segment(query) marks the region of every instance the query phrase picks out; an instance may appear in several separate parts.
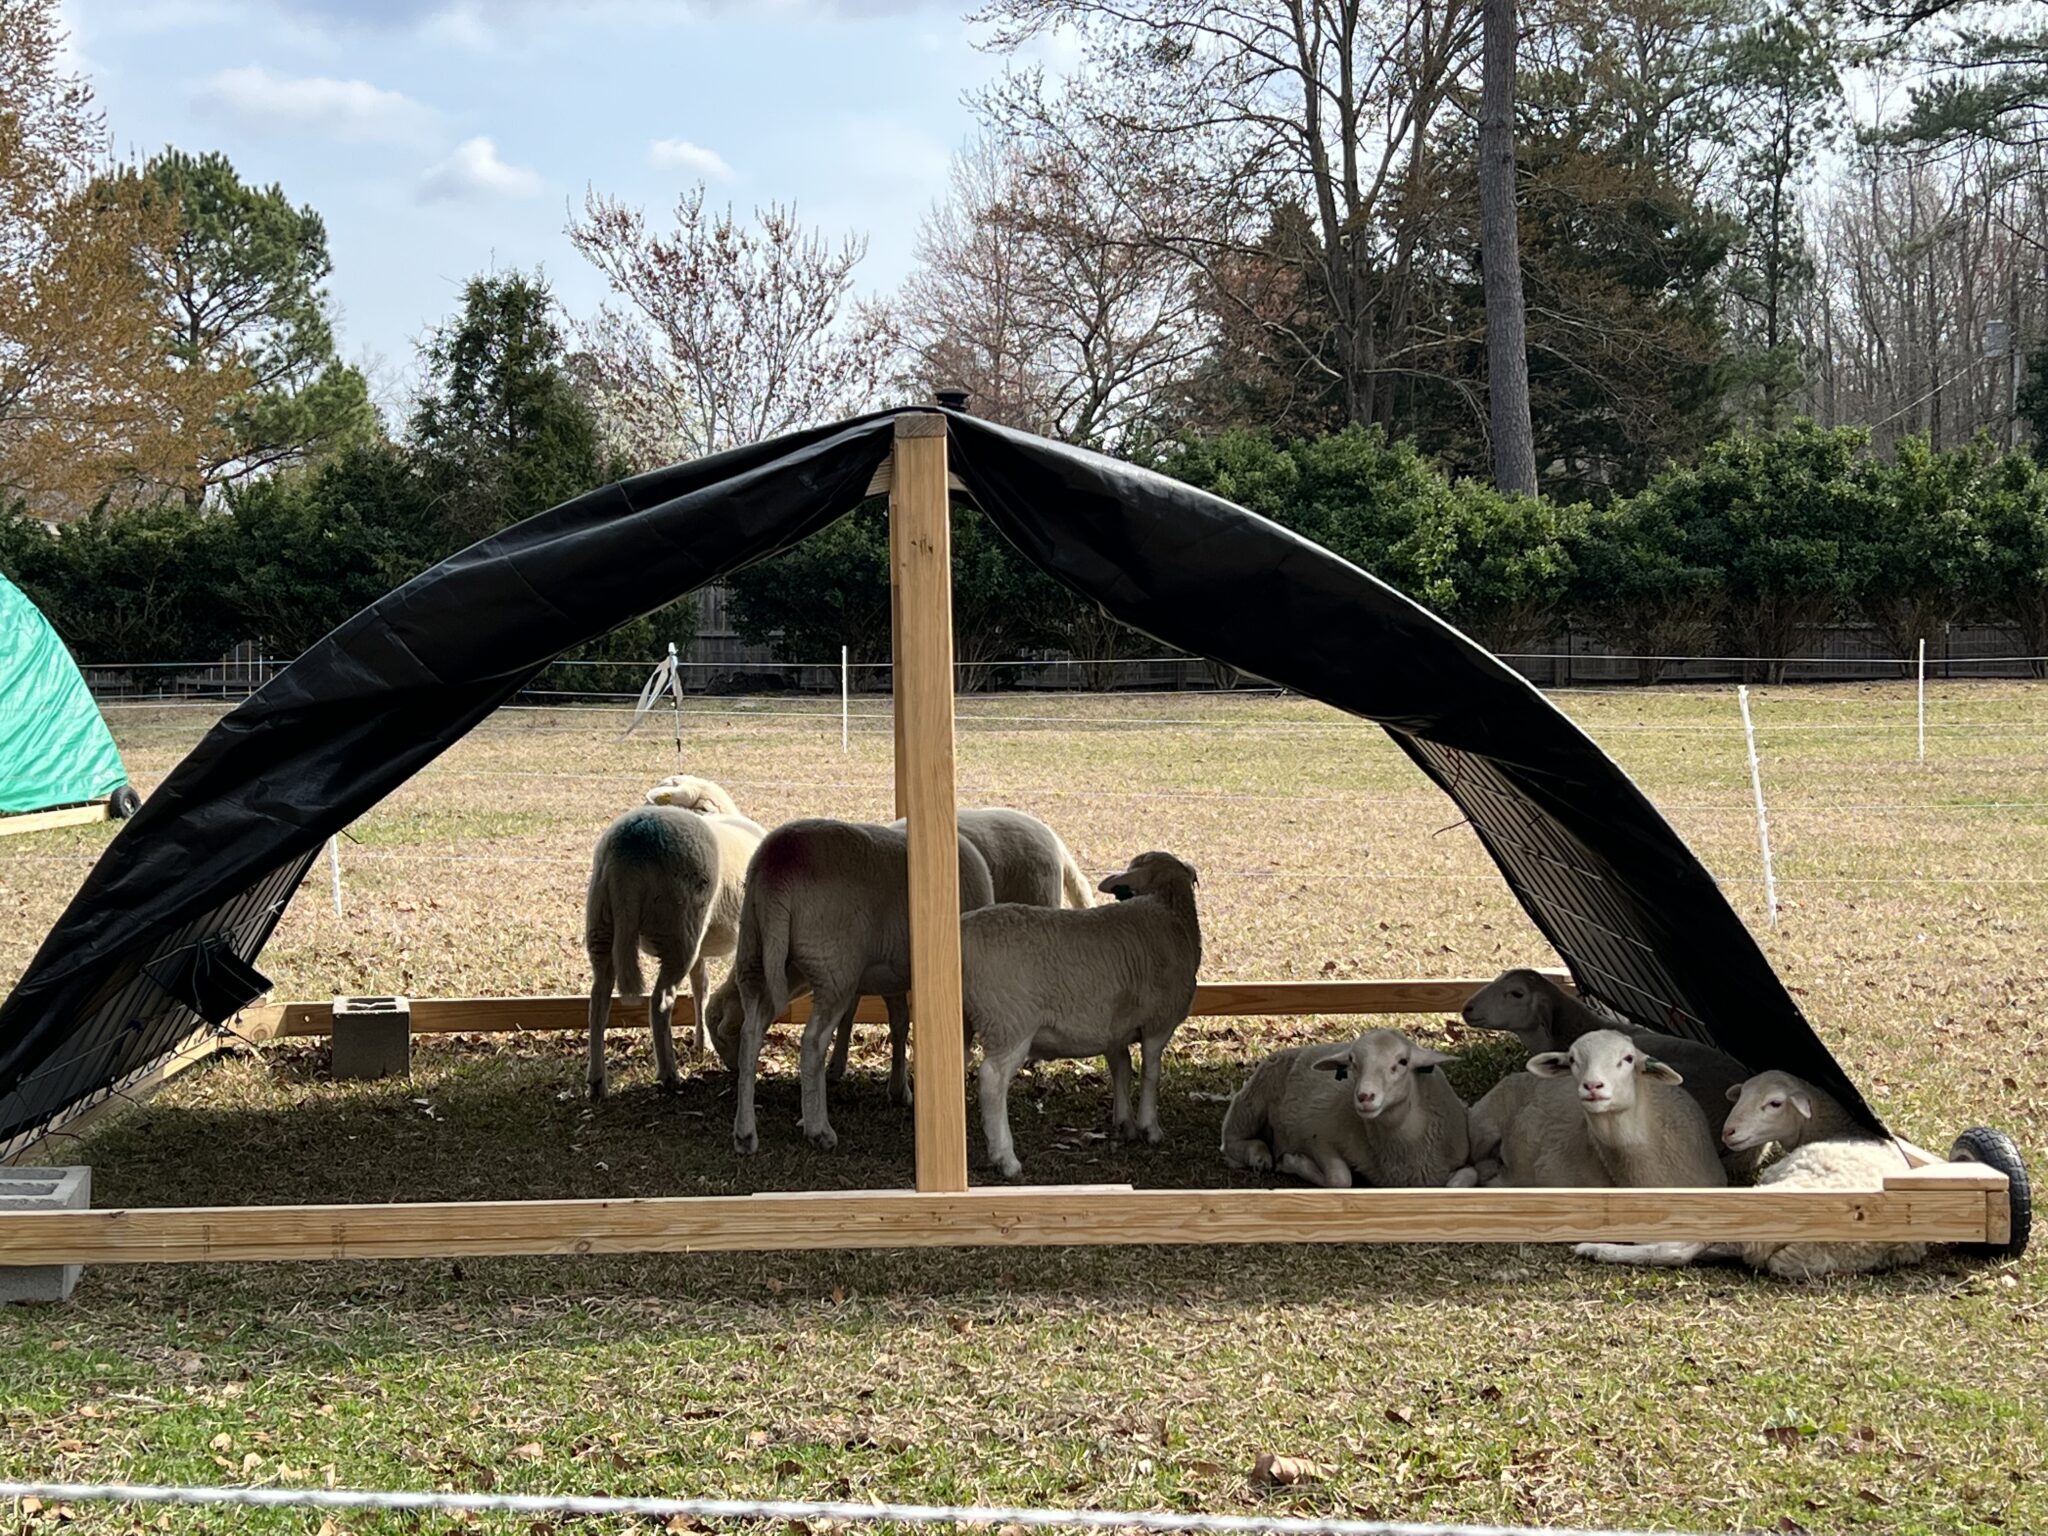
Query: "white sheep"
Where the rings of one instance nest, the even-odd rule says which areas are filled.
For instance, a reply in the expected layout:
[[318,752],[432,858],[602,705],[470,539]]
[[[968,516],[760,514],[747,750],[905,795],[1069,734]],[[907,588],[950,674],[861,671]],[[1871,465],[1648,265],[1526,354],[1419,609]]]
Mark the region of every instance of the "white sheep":
[[703,814],[737,816],[741,814],[732,796],[717,782],[692,775],[679,774],[670,776],[648,790],[645,797],[648,804],[669,805]]
[[[963,998],[967,1029],[981,1042],[980,1103],[991,1162],[1008,1178],[1021,1173],[1008,1126],[1007,1096],[1016,1072],[1029,1060],[1105,1056],[1111,1080],[1113,1130],[1121,1138],[1159,1142],[1158,1097],[1162,1053],[1192,1004],[1201,952],[1194,869],[1169,853],[1147,852],[1099,887],[1119,898],[1113,905],[1057,910],[1008,903],[969,913],[962,920]],[[1131,1043],[1140,1044],[1143,1065],[1137,1117],[1130,1118]]]
[[[1473,1027],[1511,1032],[1530,1055],[1566,1051],[1576,1039],[1597,1029],[1621,1029],[1649,1054],[1679,1072],[1687,1090],[1706,1115],[1713,1135],[1719,1136],[1734,1090],[1749,1074],[1743,1063],[1717,1047],[1676,1035],[1645,1029],[1605,1016],[1534,969],[1509,969],[1467,1000],[1461,1015]],[[1732,1177],[1747,1179],[1755,1170],[1753,1154],[1730,1152],[1723,1154],[1724,1166]]]
[[604,1041],[615,979],[623,994],[646,992],[639,956],[643,947],[658,960],[656,986],[647,994],[658,1079],[671,1092],[680,1084],[672,1033],[672,1011],[686,978],[693,996],[698,1049],[708,1044],[709,959],[731,955],[736,945],[746,868],[764,834],[759,826],[741,815],[702,815],[675,807],[647,805],[619,816],[598,839],[586,894],[585,947],[592,971],[587,1078],[590,1097],[602,1100],[608,1088]]
[[[1775,1143],[1784,1153],[1762,1171],[1758,1186],[1848,1190],[1882,1189],[1884,1178],[1909,1166],[1896,1144],[1869,1134],[1830,1094],[1788,1072],[1770,1071],[1753,1077],[1729,1093],[1733,1103],[1721,1136],[1730,1148],[1759,1151]],[[1895,1242],[1770,1242],[1714,1243],[1665,1241],[1638,1244],[1586,1243],[1575,1245],[1576,1254],[1603,1262],[1678,1267],[1697,1262],[1734,1259],[1782,1278],[1803,1279],[1873,1271],[1919,1263],[1928,1254],[1926,1244]]]
[[1275,1169],[1314,1184],[1347,1188],[1355,1181],[1374,1186],[1468,1187],[1478,1180],[1470,1166],[1466,1107],[1437,1068],[1453,1058],[1415,1043],[1396,1029],[1370,1029],[1347,1045],[1302,1046],[1273,1053],[1258,1065],[1227,1107],[1222,1134],[1222,1154],[1232,1165],[1257,1171]]
[[[755,1080],[765,1034],[796,992],[808,986],[813,1006],[801,1037],[799,1068],[803,1130],[813,1144],[828,1150],[837,1143],[826,1112],[827,1046],[851,1017],[863,993],[890,999],[893,1055],[890,1091],[894,1102],[909,1102],[909,1083],[902,1045],[906,1023],[898,1008],[910,985],[907,834],[893,827],[805,818],[784,824],[764,837],[747,873],[733,974],[741,1014],[729,1061],[737,1077],[734,1143],[741,1154],[756,1151]],[[964,836],[957,841],[961,911],[987,906],[993,891],[987,864]],[[732,1008],[722,1003],[717,1010],[721,1031],[731,1028]]]
[[1511,1076],[1472,1108],[1471,1129],[1474,1164],[1498,1157],[1503,1182],[1518,1185],[1681,1187],[1725,1185],[1727,1179],[1702,1110],[1682,1088],[1682,1075],[1654,1058],[1622,1031],[1603,1028],[1578,1037],[1569,1049],[1530,1057],[1526,1073],[1560,1086],[1530,1091]]
[[[994,807],[963,809],[957,812],[958,832],[976,847],[989,867],[996,904],[1018,902],[1043,907],[1087,907],[1094,903],[1088,880],[1059,835],[1041,819],[1016,809]],[[891,825],[901,831],[906,823],[900,819]]]

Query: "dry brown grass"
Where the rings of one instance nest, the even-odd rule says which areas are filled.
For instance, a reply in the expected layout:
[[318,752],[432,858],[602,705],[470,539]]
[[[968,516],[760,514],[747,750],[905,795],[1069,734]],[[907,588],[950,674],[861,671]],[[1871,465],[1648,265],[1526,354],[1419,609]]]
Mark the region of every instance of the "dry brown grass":
[[[2048,1376],[2038,1264],[1994,1272],[1943,1261],[1914,1274],[1798,1290],[1737,1273],[1626,1274],[1582,1266],[1543,1248],[923,1254],[95,1271],[68,1309],[0,1316],[0,1469],[177,1478],[305,1474],[361,1483],[644,1489],[1140,1504],[1732,1528],[2026,1529],[2048,1521],[2040,1385]],[[2048,692],[2022,685],[1937,685],[1927,766],[1915,763],[1908,688],[1765,689],[1757,698],[1784,912],[1763,943],[1849,1071],[1902,1133],[1936,1148],[1970,1122],[2008,1128],[2039,1167],[2048,1119]],[[1454,812],[1376,732],[1296,700],[1170,696],[1140,699],[973,698],[962,705],[963,802],[1017,804],[1053,821],[1091,870],[1164,846],[1200,868],[1210,978],[1480,973],[1550,957]],[[583,1100],[573,1037],[422,1043],[411,1084],[333,1085],[310,1046],[217,1062],[60,1155],[92,1161],[100,1204],[648,1193],[907,1183],[908,1122],[884,1103],[873,1040],[834,1105],[838,1153],[802,1149],[787,1056],[770,1062],[759,1160],[732,1159],[723,1082],[707,1073],[674,1102],[655,1095],[644,1038],[619,1032],[620,1096],[594,1112]],[[578,916],[589,845],[606,820],[676,762],[659,731],[619,740],[620,716],[507,711],[357,825],[342,846],[346,910],[336,919],[320,865],[263,958],[284,996],[395,990],[421,996],[582,990]],[[1168,1056],[1165,1148],[1135,1153],[1103,1142],[1097,1074],[1076,1067],[1040,1072],[1017,1116],[1020,1151],[1037,1179],[1223,1183],[1213,1124],[1241,1063],[1276,1042],[1342,1030],[1341,1022],[1198,1022]],[[1727,690],[1571,695],[1560,701],[1638,777],[1757,925],[1763,908],[1739,724]],[[755,816],[889,814],[888,734],[870,719],[842,758],[835,711],[780,701],[688,718],[689,769],[724,781]],[[0,842],[0,977],[18,973],[108,832],[86,828]],[[120,712],[129,769],[145,790],[197,737],[202,711]],[[1258,1449],[1306,1453],[1337,1468],[1322,1487],[1261,1494],[1244,1477]],[[1466,1045],[1444,1020],[1414,1020],[1418,1032]]]

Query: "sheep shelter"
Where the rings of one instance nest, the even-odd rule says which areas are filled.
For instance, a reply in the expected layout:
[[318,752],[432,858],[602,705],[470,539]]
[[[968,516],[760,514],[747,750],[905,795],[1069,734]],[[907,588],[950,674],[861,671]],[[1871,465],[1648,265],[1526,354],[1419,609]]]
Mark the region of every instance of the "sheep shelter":
[[[274,1002],[254,963],[323,843],[448,748],[566,650],[818,531],[875,493],[891,497],[896,807],[910,822],[916,1189],[804,1194],[0,1214],[0,1264],[796,1248],[1250,1241],[1909,1240],[2012,1248],[2024,1236],[2024,1173],[1991,1160],[1943,1161],[1900,1142],[1899,1170],[1869,1190],[1229,1189],[969,1185],[956,867],[949,498],[969,497],[1025,556],[1110,615],[1162,641],[1377,723],[1458,808],[1582,994],[1634,1022],[1718,1045],[1752,1067],[1790,1070],[1826,1088],[1875,1133],[1885,1128],[1821,1042],[1710,875],[1620,767],[1522,677],[1449,625],[1343,559],[1239,507],[1150,471],[943,409],[910,408],[805,430],[598,489],[492,536],[413,579],[336,629],[215,726],[114,839],[0,1011],[0,1156],[211,1053],[220,1040],[332,1033],[335,1004]],[[1214,982],[1198,988],[1196,1015],[1365,1014],[1456,1009],[1481,982],[1450,980]],[[416,1032],[584,1027],[584,998],[412,1000],[408,1026]]]
[[132,809],[133,795],[116,745],[72,656],[45,616],[19,588],[0,574],[0,835],[102,820]]

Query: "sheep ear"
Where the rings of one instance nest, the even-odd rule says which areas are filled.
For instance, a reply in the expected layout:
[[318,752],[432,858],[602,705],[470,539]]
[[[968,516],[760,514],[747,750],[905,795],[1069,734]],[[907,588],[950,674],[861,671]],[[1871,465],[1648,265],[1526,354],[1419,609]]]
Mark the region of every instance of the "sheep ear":
[[1551,1051],[1532,1056],[1526,1064],[1526,1071],[1541,1077],[1557,1077],[1565,1075],[1573,1071],[1569,1052]]
[[1793,1089],[1788,1096],[1789,1101],[1803,1118],[1812,1119],[1814,1112],[1814,1103],[1811,1095],[1803,1089]]
[[1350,1064],[1348,1056],[1332,1056],[1315,1061],[1312,1065],[1313,1070],[1333,1073],[1336,1079],[1341,1082],[1347,1079],[1349,1075]]
[[1734,1084],[1727,1089],[1725,1097],[1730,1104],[1738,1103],[1742,1097],[1742,1084]]
[[1418,1073],[1430,1071],[1455,1059],[1450,1055],[1424,1046],[1415,1046],[1411,1052],[1410,1063],[1413,1070]]
[[1642,1075],[1672,1086],[1681,1085],[1684,1080],[1681,1074],[1671,1066],[1659,1060],[1647,1056],[1642,1059],[1641,1068]]

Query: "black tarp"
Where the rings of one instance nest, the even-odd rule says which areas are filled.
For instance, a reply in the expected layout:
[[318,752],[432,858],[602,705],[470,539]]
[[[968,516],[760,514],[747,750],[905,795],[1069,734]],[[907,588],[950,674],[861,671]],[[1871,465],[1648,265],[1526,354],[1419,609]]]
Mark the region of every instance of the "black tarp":
[[[0,1011],[0,1153],[159,1060],[203,1021],[192,975],[216,976],[212,997],[231,996],[320,846],[467,733],[561,653],[818,530],[855,506],[890,449],[893,415],[883,413],[772,440],[603,488],[486,539],[408,582],[324,638],[210,731],[112,842]],[[1355,566],[1248,511],[1149,471],[948,412],[951,466],[977,504],[1026,556],[1110,614],[1176,648],[1231,666],[1378,723],[1458,805],[1584,993],[1641,1023],[1715,1042],[1756,1069],[1783,1067],[1828,1088],[1875,1130],[1879,1123],[1819,1040],[1710,876],[1624,772],[1535,688],[1472,641]],[[1389,901],[1360,870],[1358,911],[1369,916]]]

